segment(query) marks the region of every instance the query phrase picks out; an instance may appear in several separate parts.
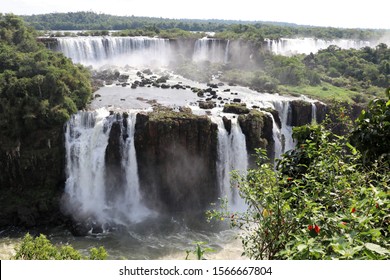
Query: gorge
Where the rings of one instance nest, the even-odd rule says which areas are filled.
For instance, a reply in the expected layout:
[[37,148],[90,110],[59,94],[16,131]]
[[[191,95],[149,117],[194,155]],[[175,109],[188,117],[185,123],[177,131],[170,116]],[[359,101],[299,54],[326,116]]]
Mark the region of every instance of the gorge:
[[[37,159],[30,163],[31,173],[37,176],[45,172],[45,166],[53,160],[58,160],[50,166],[52,174],[46,176],[56,181],[55,199],[61,207],[49,207],[45,203],[38,204],[32,209],[12,209],[10,217],[16,224],[31,226],[39,224],[42,215],[47,215],[52,221],[60,216],[60,209],[66,216],[73,234],[88,237],[65,237],[77,246],[91,240],[106,240],[108,252],[117,257],[124,253],[127,258],[161,258],[185,250],[193,241],[206,239],[212,246],[221,249],[233,239],[228,229],[210,229],[202,224],[203,214],[220,197],[228,197],[232,211],[246,208],[236,191],[230,189],[230,172],[236,169],[243,171],[254,164],[252,156],[255,148],[265,148],[272,159],[295,146],[292,140],[292,127],[323,120],[326,110],[322,103],[302,97],[291,97],[259,92],[241,86],[224,84],[216,77],[209,85],[188,80],[170,71],[166,66],[180,53],[196,61],[206,60],[223,63],[239,59],[248,53],[233,54],[234,42],[204,39],[190,42],[194,49],[176,41],[173,47],[167,39],[147,38],[59,38],[57,48],[76,62],[96,67],[111,64],[125,77],[99,89],[88,110],[79,112],[71,117],[64,130],[53,133],[53,139],[41,139],[39,145],[50,147],[45,163]],[[19,168],[16,161],[10,157],[3,161],[9,163],[5,168],[14,179]],[[125,252],[118,252],[122,241],[127,245]],[[54,238],[64,238],[62,233],[53,233]],[[54,149],[59,149],[55,156],[50,154]],[[28,176],[24,180],[39,180]],[[64,162],[58,159],[58,155],[63,155]],[[146,66],[153,70],[143,72]],[[51,208],[58,211],[50,214]],[[169,77],[158,82],[163,77]]]

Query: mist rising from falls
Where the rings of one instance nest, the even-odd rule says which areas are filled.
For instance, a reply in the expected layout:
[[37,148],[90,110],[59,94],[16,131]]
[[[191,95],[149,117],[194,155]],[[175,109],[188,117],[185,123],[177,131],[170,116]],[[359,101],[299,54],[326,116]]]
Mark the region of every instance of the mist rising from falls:
[[[212,63],[226,63],[230,62],[239,63],[247,60],[252,52],[246,43],[221,39],[209,38],[204,38],[196,40],[172,40],[159,38],[145,37],[122,37],[100,36],[95,36],[91,37],[70,37],[56,38],[58,43],[55,50],[60,51],[77,63],[99,67],[105,65],[128,66],[167,66],[172,62],[176,62],[179,57],[197,62],[208,61]],[[331,45],[336,45],[343,49],[353,48],[358,49],[367,46],[373,47],[375,42],[347,39],[326,40],[311,38],[282,38],[277,40],[265,39],[265,48],[276,54],[283,55],[291,55],[299,53],[309,54],[311,52],[315,53],[321,49],[325,49]]]
[[226,63],[228,62],[229,48],[230,41],[228,40],[213,39],[207,38],[201,38],[203,39],[196,40],[194,48],[193,61],[197,62],[202,61],[209,61],[213,63],[219,63],[223,62]]
[[195,62],[209,61],[213,63],[227,63],[229,59],[229,49],[230,41],[217,39],[205,38],[199,39],[194,42],[190,40],[182,44],[176,44],[174,41],[167,39],[147,37],[128,37],[94,36],[92,37],[65,37],[56,39],[58,43],[55,50],[61,52],[66,56],[70,58],[76,63],[98,67],[105,65],[126,66],[166,66],[176,61],[179,54],[186,56],[189,52],[192,57],[185,57]]
[[266,40],[267,48],[274,53],[279,55],[283,55],[306,54],[315,53],[322,49],[326,49],[329,45],[335,45],[343,49],[347,49],[351,48],[355,49],[359,49],[366,46],[372,47],[375,44],[368,41],[357,40],[347,39],[339,39],[329,40],[310,38],[283,38],[276,40]]
[[76,63],[80,63],[87,65],[99,66],[106,64],[121,66],[129,65],[134,66],[148,65],[152,64],[160,66],[168,64],[172,56],[172,50],[171,45],[168,39],[145,37],[100,37],[82,37],[58,38],[58,43],[57,50],[61,52],[66,56],[70,58]]
[[230,134],[226,129],[222,120],[219,116],[212,119],[218,124],[218,149],[217,170],[218,182],[221,194],[221,197],[227,197],[230,210],[237,211],[244,211],[246,208],[244,200],[240,197],[236,188],[231,188],[230,180],[232,171],[235,170],[241,174],[245,174],[248,167],[248,156],[246,146],[245,135],[243,134],[236,118],[232,118],[231,121],[232,125]]
[[[66,126],[65,138],[66,156],[66,173],[67,177],[65,191],[64,207],[76,220],[85,221],[89,220],[103,225],[112,223],[126,225],[130,223],[139,222],[151,213],[142,205],[139,187],[137,165],[134,144],[135,113],[131,114],[127,119],[118,121],[118,115],[109,116],[109,112],[103,108],[92,112],[80,112],[72,117]],[[115,168],[119,172],[113,176],[110,172],[106,153],[109,143],[110,132],[115,122],[119,123],[121,131],[120,144],[118,148],[121,159]]]

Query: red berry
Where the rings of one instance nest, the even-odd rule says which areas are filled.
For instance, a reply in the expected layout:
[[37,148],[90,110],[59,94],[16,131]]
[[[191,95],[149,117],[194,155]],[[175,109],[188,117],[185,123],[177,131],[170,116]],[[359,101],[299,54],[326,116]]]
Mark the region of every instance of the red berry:
[[320,227],[317,225],[315,225],[314,229],[317,234],[319,234],[320,230]]

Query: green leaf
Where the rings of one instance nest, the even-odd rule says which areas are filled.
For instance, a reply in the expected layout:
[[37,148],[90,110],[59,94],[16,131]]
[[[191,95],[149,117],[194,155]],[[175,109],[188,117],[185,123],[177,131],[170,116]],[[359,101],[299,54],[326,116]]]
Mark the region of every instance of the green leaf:
[[353,155],[356,155],[357,151],[355,147],[353,147],[350,143],[346,143],[347,146],[351,151]]
[[369,250],[377,253],[381,255],[385,255],[390,254],[389,250],[386,250],[388,249],[382,247],[379,245],[372,243],[365,243],[364,246]]
[[305,244],[299,244],[297,247],[298,251],[300,252],[306,249],[307,247],[307,245]]

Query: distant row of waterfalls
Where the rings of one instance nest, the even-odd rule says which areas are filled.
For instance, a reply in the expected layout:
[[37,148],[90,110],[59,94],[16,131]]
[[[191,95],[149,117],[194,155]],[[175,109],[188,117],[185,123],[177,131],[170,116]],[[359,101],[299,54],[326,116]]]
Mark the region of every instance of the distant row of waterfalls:
[[[53,49],[62,52],[68,57],[72,58],[74,62],[86,65],[100,66],[109,63],[115,65],[127,65],[125,64],[137,65],[146,64],[167,65],[171,62],[178,59],[179,54],[196,62],[203,61],[208,61],[218,63],[227,63],[233,60],[242,58],[242,56],[250,57],[251,51],[244,46],[239,42],[222,39],[208,38],[187,41],[178,39],[174,40],[170,39],[143,37],[128,37],[95,36],[91,37],[72,37],[56,38],[56,43],[50,47]],[[312,52],[314,53],[331,45],[336,45],[342,48],[353,48],[358,49],[367,46],[374,46],[373,42],[368,41],[345,39],[329,40],[309,38],[283,38],[276,40],[265,39],[264,47],[276,54],[285,55],[290,55],[300,53],[308,54]]]

